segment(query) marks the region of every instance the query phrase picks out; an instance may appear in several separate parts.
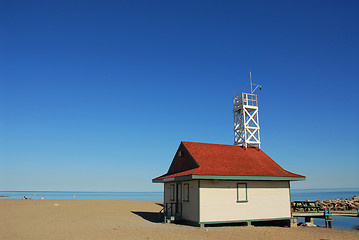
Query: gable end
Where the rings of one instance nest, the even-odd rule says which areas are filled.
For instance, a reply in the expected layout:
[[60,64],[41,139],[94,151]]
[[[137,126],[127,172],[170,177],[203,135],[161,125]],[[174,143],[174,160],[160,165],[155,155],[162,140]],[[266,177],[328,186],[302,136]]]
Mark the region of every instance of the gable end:
[[189,170],[196,168],[200,167],[199,166],[187,149],[182,142],[181,143],[176,153],[172,162],[166,175],[172,174]]

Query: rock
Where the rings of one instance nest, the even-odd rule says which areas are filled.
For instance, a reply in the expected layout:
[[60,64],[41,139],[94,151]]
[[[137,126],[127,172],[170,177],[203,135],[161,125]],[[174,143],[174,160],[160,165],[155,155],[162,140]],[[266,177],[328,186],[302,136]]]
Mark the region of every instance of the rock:
[[302,223],[301,226],[312,227],[316,227],[318,226],[313,223],[307,222],[306,223]]
[[[340,211],[347,210],[358,209],[359,207],[359,196],[354,196],[351,198],[344,199],[326,200],[317,200],[315,201],[319,207],[323,208],[328,207],[332,210],[336,210]],[[292,205],[295,206],[295,204]]]

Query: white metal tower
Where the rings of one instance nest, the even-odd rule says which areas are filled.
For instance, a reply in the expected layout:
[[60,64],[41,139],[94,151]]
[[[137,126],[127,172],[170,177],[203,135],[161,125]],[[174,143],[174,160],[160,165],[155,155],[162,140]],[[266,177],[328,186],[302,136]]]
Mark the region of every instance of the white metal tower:
[[261,89],[261,85],[253,84],[252,81],[251,71],[250,73],[250,93],[246,93],[245,90],[242,93],[233,95],[233,103],[234,125],[234,144],[243,146],[247,149],[247,146],[252,146],[260,148],[261,143],[260,140],[260,132],[258,112],[258,104],[256,92],[257,88]]

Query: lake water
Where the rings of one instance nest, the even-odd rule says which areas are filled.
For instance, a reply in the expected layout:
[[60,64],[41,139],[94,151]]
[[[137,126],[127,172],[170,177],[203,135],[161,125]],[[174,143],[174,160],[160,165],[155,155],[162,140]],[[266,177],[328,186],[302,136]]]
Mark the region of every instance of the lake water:
[[21,199],[25,196],[32,199],[41,199],[43,195],[44,199],[68,199],[91,200],[136,200],[155,201],[159,201],[163,200],[163,192],[77,192],[45,191],[0,191],[0,196],[8,196],[1,198],[14,199]]
[[[42,195],[46,199],[69,199],[92,200],[136,200],[159,201],[163,201],[163,192],[67,192],[45,191],[0,191],[0,196],[7,196],[0,199],[20,199],[25,196],[34,199],[41,199]],[[307,189],[303,190],[295,189],[291,189],[291,201],[308,200],[329,200],[350,198],[354,196],[359,196],[359,187],[354,189]],[[349,229],[358,229],[359,225],[359,218],[355,217],[333,216],[333,227]],[[324,226],[326,222],[322,219],[314,219],[314,223],[320,226]],[[298,221],[304,221],[304,219],[299,218]]]

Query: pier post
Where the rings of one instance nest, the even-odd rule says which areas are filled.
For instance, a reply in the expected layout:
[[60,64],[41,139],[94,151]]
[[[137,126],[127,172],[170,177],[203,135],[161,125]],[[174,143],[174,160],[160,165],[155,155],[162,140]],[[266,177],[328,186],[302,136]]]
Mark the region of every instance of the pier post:
[[326,228],[332,228],[332,214],[329,207],[328,207],[324,209],[324,215]]
[[326,228],[332,228],[332,215],[329,215],[325,217],[325,222]]
[[296,228],[297,226],[297,219],[298,218],[294,217],[292,219],[291,217],[290,224],[291,229],[292,228]]
[[305,217],[305,222],[308,223],[314,224],[314,219],[311,217]]
[[332,221],[330,220],[325,220],[326,228],[332,228]]

